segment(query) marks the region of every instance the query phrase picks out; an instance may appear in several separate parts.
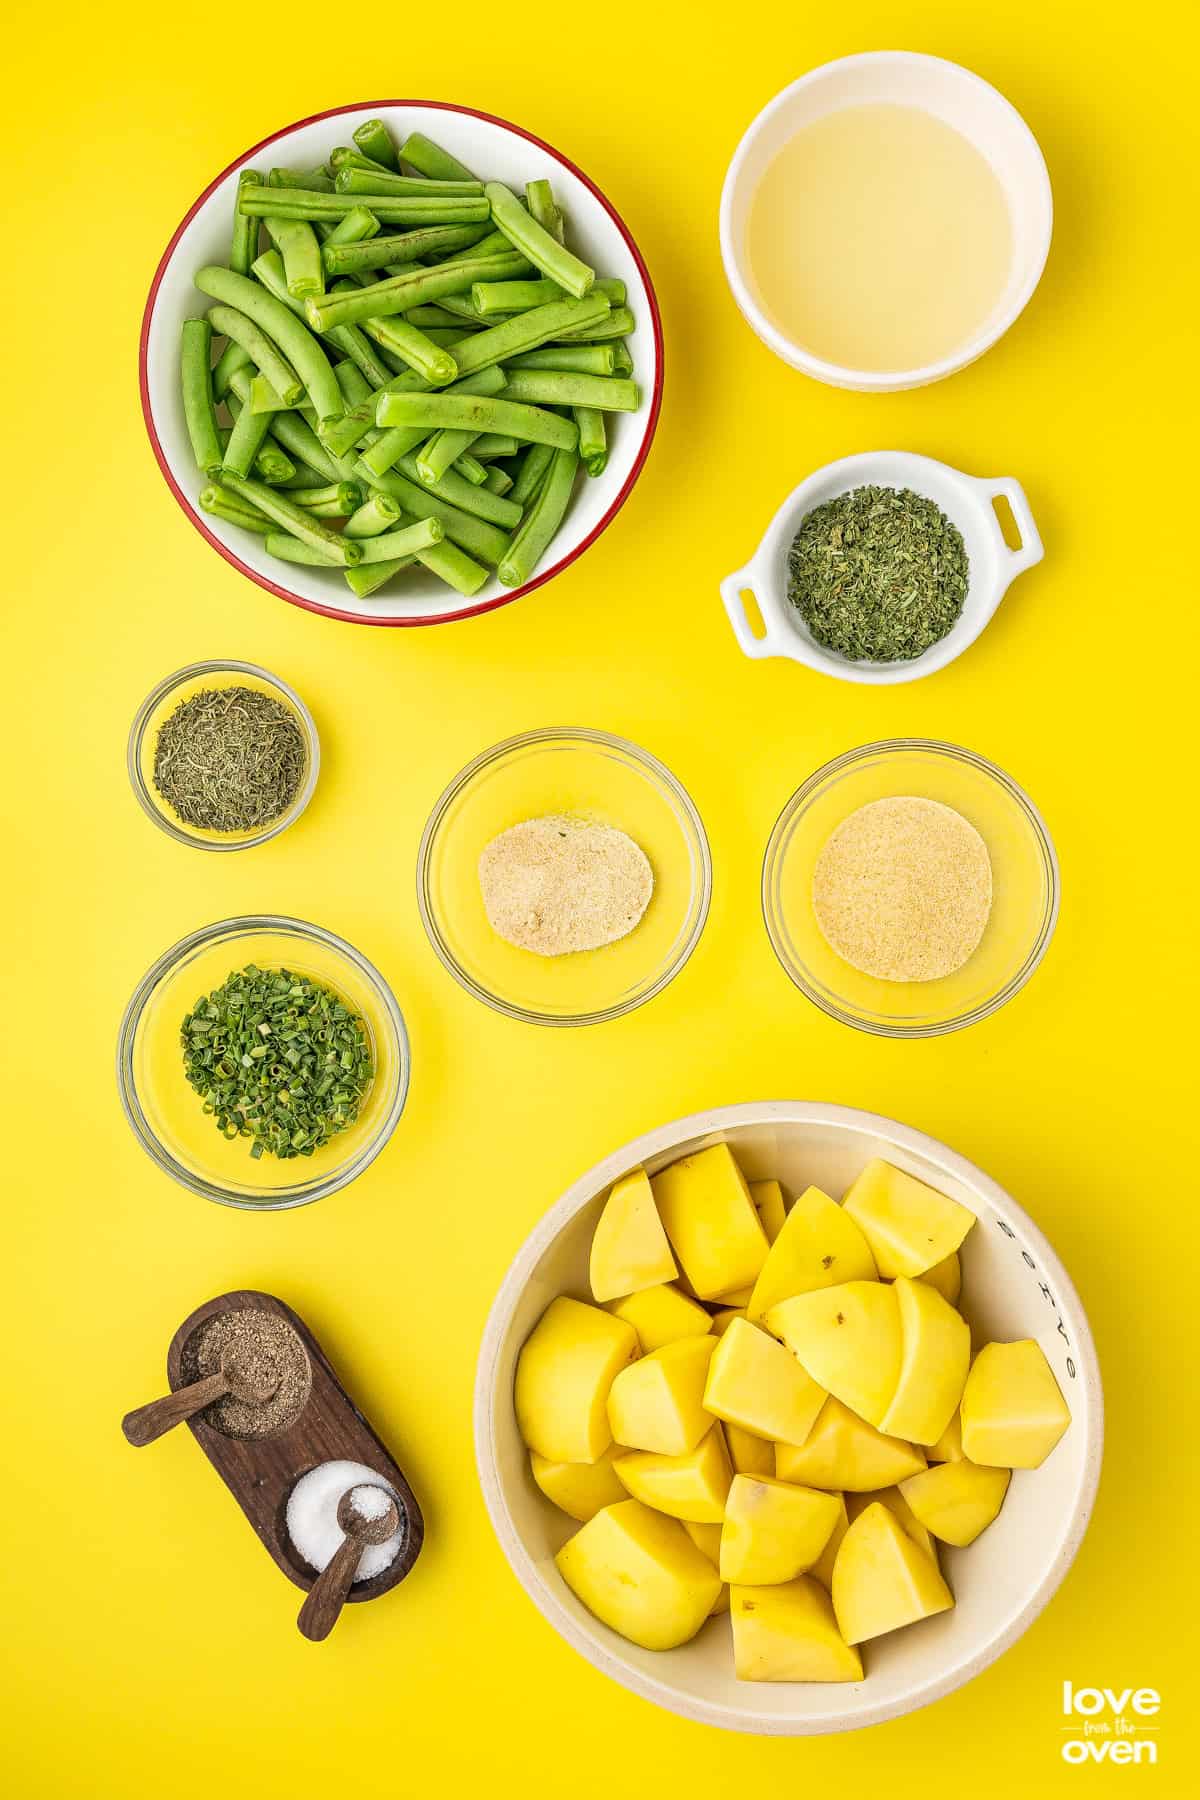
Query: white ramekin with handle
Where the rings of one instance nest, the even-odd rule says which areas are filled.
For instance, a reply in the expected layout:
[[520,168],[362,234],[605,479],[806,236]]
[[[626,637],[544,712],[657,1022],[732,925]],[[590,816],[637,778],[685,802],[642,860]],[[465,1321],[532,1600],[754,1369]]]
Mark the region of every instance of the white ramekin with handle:
[[[740,648],[750,659],[785,658],[846,681],[887,686],[917,680],[949,665],[981,635],[1015,577],[1042,559],[1043,545],[1022,486],[1012,477],[977,478],[926,456],[893,450],[858,454],[821,467],[793,490],[774,516],[750,561],[722,581],[719,590]],[[837,496],[865,485],[911,490],[932,500],[961,533],[969,562],[968,588],[960,616],[949,633],[913,660],[877,663],[851,660],[819,644],[787,597],[788,552],[805,515]],[[1006,500],[1021,541],[1017,549],[1006,543],[994,502]],[[761,622],[761,631],[746,610],[744,595],[752,598]]]

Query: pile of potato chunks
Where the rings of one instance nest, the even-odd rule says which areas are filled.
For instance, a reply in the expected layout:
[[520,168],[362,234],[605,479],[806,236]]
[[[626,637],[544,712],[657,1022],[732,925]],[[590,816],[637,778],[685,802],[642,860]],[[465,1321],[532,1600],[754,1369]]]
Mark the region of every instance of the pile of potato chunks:
[[515,1380],[515,1410],[538,1487],[581,1526],[555,1557],[562,1578],[600,1620],[638,1645],[664,1651],[689,1641],[713,1613],[731,1613],[735,1670],[739,1680],[861,1681],[861,1643],[954,1606],[938,1564],[937,1541],[968,1546],[1000,1512],[1013,1469],[1037,1468],[1065,1432],[1071,1416],[1037,1342],[987,1343],[971,1361],[970,1329],[956,1307],[962,1281],[957,1251],[976,1219],[969,1210],[889,1163],[870,1161],[839,1202],[811,1186],[788,1209],[777,1181],[747,1182],[728,1145],[720,1142],[648,1176],[639,1168],[613,1185],[590,1247],[592,1305],[564,1295],[553,1300],[521,1350]]

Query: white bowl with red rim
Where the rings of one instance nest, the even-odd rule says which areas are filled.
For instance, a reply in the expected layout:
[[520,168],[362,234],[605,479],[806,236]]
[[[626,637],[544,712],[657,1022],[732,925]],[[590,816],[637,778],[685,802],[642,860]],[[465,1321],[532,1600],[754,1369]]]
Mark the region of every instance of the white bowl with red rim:
[[[487,612],[535,590],[578,559],[612,521],[632,490],[651,446],[661,406],[663,377],[662,322],[649,272],[628,228],[599,188],[570,160],[528,131],[476,109],[440,102],[391,100],[343,106],[306,118],[257,142],[220,172],[188,210],[159,262],[145,306],[140,342],[139,373],[143,413],[154,452],[168,485],[192,525],[230,564],[268,591],[308,611],[351,622],[393,625],[432,625]],[[569,245],[602,274],[624,280],[637,328],[627,341],[643,403],[637,414],[608,415],[610,456],[602,477],[580,477],[565,521],[530,582],[505,589],[494,576],[475,597],[464,598],[418,567],[366,600],[357,600],[339,571],[284,563],[268,555],[260,538],[200,511],[197,499],[204,480],[195,466],[184,420],[179,379],[179,333],[185,318],[202,315],[211,303],[193,284],[193,273],[206,264],[227,262],[238,175],[243,168],[287,167],[302,171],[322,164],[337,145],[351,143],[353,129],[370,118],[382,119],[398,142],[415,130],[430,136],[484,178],[502,180],[520,193],[528,180],[547,176],[567,220]]]

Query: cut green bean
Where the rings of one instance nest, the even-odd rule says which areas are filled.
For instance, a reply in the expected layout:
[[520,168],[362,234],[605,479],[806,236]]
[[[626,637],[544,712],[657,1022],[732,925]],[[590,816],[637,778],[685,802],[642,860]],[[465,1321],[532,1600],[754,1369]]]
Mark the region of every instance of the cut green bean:
[[381,230],[380,220],[365,206],[356,206],[346,213],[323,241],[323,257],[325,248],[357,245],[361,246],[378,235]]
[[530,579],[562,522],[573,490],[579,458],[574,450],[557,449],[544,482],[526,512],[497,571],[500,581],[507,587],[519,587]]
[[485,478],[485,484],[493,494],[504,496],[511,492],[513,485],[512,477],[504,470],[496,465],[491,465],[486,469]]
[[474,180],[455,181],[407,176],[360,167],[347,160],[336,172],[334,184],[336,193],[390,195],[406,198],[477,200],[484,196],[483,184]]
[[292,366],[304,386],[319,419],[339,417],[343,409],[340,393],[328,359],[318,342],[280,301],[253,280],[210,264],[198,271],[195,281],[200,290],[221,303],[244,313],[269,337]]
[[570,329],[557,335],[564,342],[602,342],[626,337],[634,331],[636,322],[631,310],[626,305],[612,310],[608,317],[591,326]]
[[298,373],[254,320],[238,309],[224,305],[210,307],[208,317],[214,331],[241,345],[247,352],[255,366],[285,406],[295,405],[304,396],[304,385]]
[[438,518],[431,516],[394,530],[361,540],[362,561],[367,563],[390,560],[403,555],[416,555],[442,542],[445,535],[443,524]]
[[[475,441],[479,433],[471,429],[459,430],[439,429],[425,441],[416,454],[416,467],[419,479],[423,485],[433,487],[450,468],[455,466],[460,458]],[[459,472],[466,479],[472,478],[461,468]],[[480,481],[485,473],[481,466]]]
[[296,464],[269,435],[261,446],[252,466],[251,473],[272,487],[285,486],[295,477]]
[[551,280],[577,300],[586,297],[594,284],[595,272],[534,220],[508,188],[500,182],[487,182],[484,188],[495,226],[504,234],[521,254]]
[[270,485],[283,487],[287,489],[304,488],[320,485],[321,477],[319,471],[304,463],[294,463],[295,472],[282,482],[271,482]]
[[211,349],[213,330],[209,318],[185,320],[181,332],[181,375],[183,404],[187,429],[197,467],[206,475],[214,475],[222,468],[223,456],[216,419],[211,376]]
[[344,529],[345,535],[354,538],[374,537],[392,530],[401,518],[402,510],[398,502],[390,496],[376,489],[355,511],[347,520]]
[[313,329],[323,331],[334,325],[396,315],[426,301],[469,289],[473,281],[496,274],[504,275],[524,261],[515,254],[479,257],[472,253],[464,258],[427,268],[406,269],[401,274],[349,292],[312,299],[306,302],[306,320]]
[[455,544],[444,542],[419,554],[417,560],[427,569],[452,588],[466,597],[473,597],[488,582],[488,571]]
[[468,295],[462,294],[442,295],[439,303],[443,310],[461,323],[481,329],[485,322],[476,310]]
[[442,524],[447,538],[483,562],[495,565],[505,553],[509,540],[507,532],[477,515],[470,514],[397,471],[390,471],[376,478],[359,462],[360,471],[366,479],[399,502],[405,513],[418,517],[437,517]]
[[412,557],[403,557],[375,564],[363,565],[345,571],[345,580],[358,599],[367,599],[388,583],[397,573],[412,566],[416,559]]
[[235,494],[248,501],[291,535],[318,549],[325,549],[338,563],[352,566],[361,560],[362,552],[357,542],[349,540],[312,517],[289,497],[256,481],[238,478],[225,472],[224,483]]
[[522,508],[526,507],[538,491],[553,459],[554,452],[550,446],[535,444],[528,449],[514,478],[514,483],[509,497]]
[[339,146],[330,153],[329,165],[333,170],[335,179],[342,168],[347,167],[370,171],[379,176],[388,176],[395,172],[357,147]]
[[269,430],[271,416],[254,413],[250,407],[240,407],[223,454],[223,470],[244,478],[249,475]]
[[349,518],[363,502],[364,494],[362,484],[357,481],[337,483],[309,490],[297,489],[289,490],[289,498],[314,516],[324,518]]
[[596,408],[577,405],[572,408],[579,434],[578,453],[588,476],[593,478],[601,475],[606,467],[608,454],[604,412]]
[[283,400],[263,375],[255,373],[250,381],[250,408],[252,412],[266,414],[292,410],[291,406]]
[[607,343],[549,346],[506,359],[506,367],[518,370],[561,370],[598,376],[611,376],[618,372],[616,347]]
[[311,225],[301,220],[269,218],[264,221],[268,235],[282,258],[288,294],[294,299],[302,301],[313,295],[320,295],[325,291],[324,270],[318,241]]
[[[242,213],[235,200],[235,208],[229,262],[230,269],[247,276],[257,250],[258,229],[253,219]],[[239,173],[237,190],[238,196],[245,187],[261,185],[261,175],[254,170],[244,169]]]
[[[631,354],[622,340],[611,345],[614,358],[612,373],[617,377],[630,376],[633,370],[633,362]],[[593,346],[579,346],[583,349],[602,349],[610,346]],[[560,347],[570,350],[571,346]]]
[[563,215],[555,200],[550,182],[546,179],[539,179],[526,183],[526,201],[530,217],[561,244],[565,236]]
[[[482,318],[519,312],[563,298],[564,290],[557,282],[543,278],[536,280],[474,283],[470,292],[471,304]],[[602,278],[594,282],[591,292],[604,294],[613,308],[624,305],[626,295],[625,283],[618,279]]]
[[[451,348],[465,335],[464,322],[456,320],[451,328],[422,328],[430,342],[445,348]],[[379,326],[386,326],[394,322],[390,320],[375,321]],[[406,313],[403,317],[411,324],[416,322],[411,319],[411,315]],[[414,309],[421,311],[428,309]]]
[[[468,451],[463,451],[452,465],[455,473],[476,487],[486,485],[488,469]],[[494,487],[490,492],[496,493]]]
[[227,490],[216,483],[209,483],[202,488],[199,497],[200,509],[213,516],[260,535],[267,535],[271,529],[271,522],[256,508],[242,503]]
[[383,389],[377,397],[376,422],[383,426],[425,426],[430,431],[446,429],[455,430],[495,431],[528,442],[540,442],[563,448],[575,448],[578,435],[574,421],[535,406],[513,403],[504,398],[464,394],[428,393],[390,393]]
[[381,120],[373,118],[356,127],[352,135],[354,142],[363,153],[375,161],[392,170],[398,170],[399,165],[397,151],[388,128]]
[[229,388],[231,376],[235,370],[252,366],[252,359],[249,354],[241,345],[229,339],[214,367],[212,373],[212,384],[214,399],[218,402],[223,399]]
[[269,554],[280,560],[292,563],[330,568],[338,566],[337,561],[330,553],[319,548],[284,531],[269,531],[265,541],[265,548]]
[[273,168],[269,173],[268,186],[277,189],[287,189],[305,191],[320,191],[330,194],[334,193],[334,180],[324,168],[317,168],[305,173],[297,173],[285,168]]
[[481,461],[514,456],[521,450],[517,439],[507,435],[494,433],[484,433],[477,439],[472,447],[472,454]]
[[461,332],[467,327],[477,330],[482,328],[481,322],[473,317],[468,320],[462,320],[453,311],[440,302],[409,308],[404,315],[414,324],[426,331],[434,329],[451,328]]
[[402,163],[406,163],[427,179],[446,181],[474,181],[475,177],[460,161],[423,134],[414,132],[407,137],[400,147],[399,156]]
[[[426,427],[418,425],[386,429],[362,455],[367,467],[379,474],[386,472],[404,455],[421,444],[430,434]],[[503,392],[505,373],[492,365],[454,384],[447,392],[492,396]],[[400,376],[379,392],[427,392],[427,384]],[[366,412],[373,422],[378,397],[376,393]],[[336,426],[337,438],[331,433],[330,443],[343,441],[340,429]],[[356,406],[354,416],[359,417],[360,409]]]
[[486,223],[460,226],[435,226],[403,233],[386,235],[355,243],[337,240],[336,234],[325,240],[321,254],[328,274],[349,274],[410,264],[426,258],[439,257],[470,248],[490,234],[490,228]]
[[451,351],[435,343],[401,315],[367,320],[364,328],[381,346],[399,357],[432,385],[443,385],[454,380],[458,373],[458,365]]
[[605,411],[632,412],[638,410],[640,397],[636,382],[624,379],[606,378],[564,371],[542,370],[516,370],[509,373],[505,397],[536,406],[583,406]]
[[470,337],[454,354],[461,373],[465,375],[492,364],[503,362],[507,357],[533,349],[569,330],[596,329],[610,312],[608,299],[602,295],[578,301],[567,299],[523,313]]
[[451,468],[431,487],[419,482],[415,454],[410,453],[400,459],[399,468],[407,478],[421,486],[422,490],[486,522],[511,530],[520,522],[521,510],[506,497],[497,497],[482,486],[476,486],[461,477]]
[[357,205],[365,206],[385,224],[420,226],[481,222],[489,217],[489,203],[484,195],[459,197],[451,194],[386,194],[259,186],[247,188],[239,199],[239,209],[253,217],[289,217],[312,221],[335,221]]

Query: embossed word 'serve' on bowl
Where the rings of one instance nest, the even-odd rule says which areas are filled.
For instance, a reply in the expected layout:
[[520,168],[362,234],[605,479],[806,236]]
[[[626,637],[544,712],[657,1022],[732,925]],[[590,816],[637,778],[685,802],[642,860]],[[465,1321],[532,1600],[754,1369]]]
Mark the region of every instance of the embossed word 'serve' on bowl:
[[[845,681],[875,685],[911,682],[947,666],[971,646],[987,626],[1015,577],[1043,559],[1043,545],[1022,487],[1011,477],[977,478],[931,458],[900,451],[876,451],[848,457],[818,469],[794,489],[775,514],[749,563],[720,582],[721,596],[740,648],[750,659],[785,658]],[[961,533],[969,562],[968,591],[959,617],[949,632],[921,655],[910,660],[879,663],[850,660],[818,643],[788,597],[788,552],[804,518],[816,508],[856,488],[867,485],[910,490],[932,500]],[[1008,546],[994,504],[998,498],[1008,502],[1021,539],[1018,549]],[[757,622],[748,616],[744,596],[749,594],[758,612]]]
[[[610,202],[580,169],[549,145],[517,126],[467,106],[412,100],[393,100],[343,106],[300,120],[252,146],[215,177],[182,219],[158,265],[145,308],[140,345],[140,379],[143,413],[155,455],[174,496],[195,529],[226,561],[267,591],[311,612],[346,621],[396,626],[436,624],[487,612],[531,592],[575,561],[611,523],[632,491],[652,444],[662,399],[663,345],[659,311],[649,272],[630,232]],[[436,140],[471,168],[523,191],[526,181],[548,176],[568,222],[571,246],[603,274],[624,280],[637,328],[627,341],[643,403],[636,414],[606,415],[610,452],[607,469],[599,479],[579,478],[566,519],[532,578],[521,587],[507,589],[493,576],[474,598],[464,598],[423,570],[413,569],[366,601],[353,596],[340,570],[284,563],[268,555],[259,537],[199,510],[197,497],[204,481],[196,469],[184,421],[179,378],[179,334],[184,319],[203,315],[211,303],[193,285],[193,274],[206,263],[227,261],[239,170],[284,166],[304,171],[324,162],[334,147],[349,143],[354,129],[371,118],[381,118],[397,141],[417,130]]]
[[[941,58],[905,51],[881,51],[849,56],[811,70],[776,96],[750,125],[734,153],[724,183],[720,207],[720,243],[725,272],[738,307],[759,338],[789,365],[828,384],[865,392],[895,391],[926,385],[962,369],[990,349],[1018,318],[1038,285],[1050,247],[1054,215],[1050,183],[1042,152],[1025,121],[999,92],[971,71]],[[874,105],[907,106],[929,113],[960,133],[982,154],[1004,189],[1013,235],[1013,252],[1007,282],[977,332],[940,361],[905,370],[858,370],[823,361],[782,332],[762,304],[747,257],[747,224],[752,198],[770,162],[798,131],[843,108]]]
[[[764,1735],[804,1735],[865,1727],[912,1711],[956,1689],[988,1666],[1027,1629],[1064,1579],[1084,1535],[1095,1496],[1104,1444],[1101,1377],[1087,1319],[1066,1271],[1028,1214],[984,1172],[928,1136],[879,1116],[828,1104],[784,1101],[724,1107],[675,1121],[622,1147],[582,1176],[545,1216],[520,1249],[493,1304],[481,1348],[475,1391],[476,1456],[485,1500],[501,1546],[523,1588],[555,1629],[596,1667],[639,1695],[694,1721]],[[1015,1473],[999,1519],[966,1551],[945,1546],[939,1554],[957,1602],[953,1609],[868,1644],[861,1684],[741,1683],[734,1678],[729,1616],[710,1618],[692,1643],[666,1653],[643,1650],[604,1627],[562,1582],[552,1558],[578,1526],[538,1492],[516,1423],[512,1388],[518,1352],[550,1300],[564,1293],[587,1299],[590,1241],[611,1183],[639,1165],[651,1172],[719,1141],[727,1141],[750,1180],[777,1178],[793,1194],[812,1184],[839,1196],[872,1157],[883,1157],[967,1206],[978,1217],[962,1248],[963,1305],[978,1342],[1032,1338],[1040,1343],[1071,1410],[1071,1426],[1040,1469]]]

